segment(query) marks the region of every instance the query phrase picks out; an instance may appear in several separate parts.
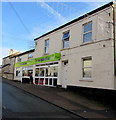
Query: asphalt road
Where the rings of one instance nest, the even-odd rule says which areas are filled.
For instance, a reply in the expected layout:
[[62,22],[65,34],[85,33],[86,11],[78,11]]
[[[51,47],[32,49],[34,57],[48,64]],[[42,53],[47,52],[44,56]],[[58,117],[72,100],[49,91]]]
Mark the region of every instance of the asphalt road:
[[[18,120],[23,118],[34,119],[34,118],[38,120],[39,117],[39,119],[40,120],[40,118],[58,118],[68,119],[77,118],[75,119],[79,118],[79,117],[69,112],[64,110],[64,109],[58,107],[43,100],[26,92],[11,85],[6,83],[2,83],[2,113],[3,119],[8,118],[12,118],[10,119],[16,118]],[[80,120],[83,118],[78,119]]]

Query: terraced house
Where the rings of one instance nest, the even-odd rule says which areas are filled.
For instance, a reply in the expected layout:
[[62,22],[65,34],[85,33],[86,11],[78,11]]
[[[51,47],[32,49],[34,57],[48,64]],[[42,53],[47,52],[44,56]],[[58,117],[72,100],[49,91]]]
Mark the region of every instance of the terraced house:
[[15,80],[22,80],[28,77],[30,71],[33,75],[33,80],[34,84],[40,85],[53,86],[61,86],[65,88],[68,86],[77,86],[94,88],[111,89],[116,89],[116,59],[116,47],[115,49],[116,43],[116,16],[116,6],[115,2],[111,2],[105,5],[86,14],[49,32],[42,35],[34,39],[36,44],[35,49],[33,52],[33,59],[31,53],[29,60],[24,59],[21,61],[16,60],[15,69]]

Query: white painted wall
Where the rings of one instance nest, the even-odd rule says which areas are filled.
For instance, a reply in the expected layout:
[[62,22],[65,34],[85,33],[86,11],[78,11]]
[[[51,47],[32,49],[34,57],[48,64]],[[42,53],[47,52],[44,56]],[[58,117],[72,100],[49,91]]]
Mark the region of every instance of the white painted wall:
[[[59,80],[60,78],[59,83],[62,85],[64,82],[63,69],[62,62],[63,60],[67,60],[69,61],[67,71],[67,81],[66,85],[78,86],[91,87],[99,88],[114,89],[114,57],[113,36],[113,25],[111,24],[113,21],[113,11],[112,7],[110,7],[98,12],[72,24],[54,32],[41,38],[37,40],[36,39],[37,44],[34,55],[35,58],[40,57],[45,55],[44,52],[45,40],[48,39],[50,40],[49,45],[49,54],[52,54],[56,52],[61,53],[61,58],[59,66],[59,74],[60,72]],[[92,56],[92,76],[91,80],[83,80],[82,77],[82,57]],[[87,44],[83,43],[83,24],[89,22],[92,21],[92,42]],[[62,49],[62,38],[63,32],[68,31],[66,30],[70,30],[70,48],[68,49]]]

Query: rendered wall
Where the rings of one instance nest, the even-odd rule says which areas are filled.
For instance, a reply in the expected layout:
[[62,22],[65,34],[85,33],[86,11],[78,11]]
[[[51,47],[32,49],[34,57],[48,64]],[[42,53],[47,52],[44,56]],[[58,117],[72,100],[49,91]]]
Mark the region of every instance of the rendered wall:
[[[45,40],[48,39],[50,40],[49,45],[49,54],[52,54],[56,52],[61,52],[61,58],[59,66],[59,74],[60,72],[59,79],[59,84],[63,84],[64,80],[63,69],[62,61],[67,60],[68,60],[67,73],[67,80],[65,84],[68,85],[76,86],[93,87],[97,88],[114,89],[114,54],[113,29],[113,25],[111,24],[113,21],[113,9],[114,8],[110,7],[105,9],[83,19],[63,28],[43,37],[37,40],[36,39],[37,44],[34,55],[35,59],[36,57],[40,57],[46,55],[44,54]],[[82,57],[92,56],[92,79],[90,80],[83,80],[82,77]],[[94,40],[90,43],[86,44],[83,43],[83,29],[82,25],[91,21],[92,21],[92,40]],[[62,40],[63,32],[70,30],[70,38],[69,42],[70,44],[70,48],[68,49],[63,49]]]

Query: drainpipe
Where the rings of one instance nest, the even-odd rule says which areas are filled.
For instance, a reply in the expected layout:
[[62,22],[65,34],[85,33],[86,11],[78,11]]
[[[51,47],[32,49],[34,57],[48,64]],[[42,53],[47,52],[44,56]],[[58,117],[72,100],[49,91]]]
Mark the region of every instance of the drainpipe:
[[116,16],[116,2],[114,0],[113,4],[112,8],[113,6],[113,30],[114,44],[114,73],[116,77],[116,22],[115,24]]
[[15,69],[16,57],[14,57],[14,61],[13,65],[14,63],[13,68],[13,79],[14,81],[14,77],[15,73],[14,74],[15,70],[14,72]]
[[115,16],[116,12],[116,2],[114,0],[112,5],[111,5],[113,9],[113,34],[114,48],[114,76],[116,76],[116,39],[115,41],[116,37],[116,25],[115,21],[116,19],[116,14]]

